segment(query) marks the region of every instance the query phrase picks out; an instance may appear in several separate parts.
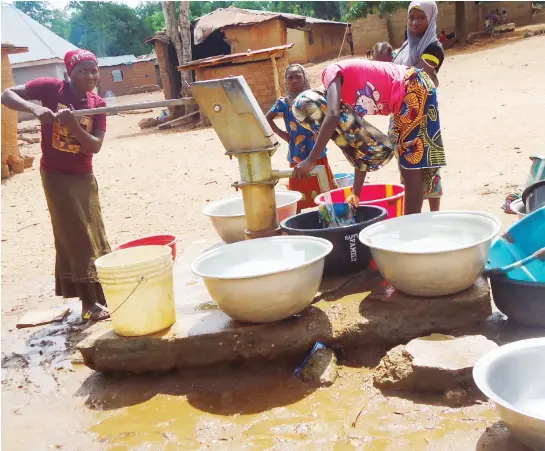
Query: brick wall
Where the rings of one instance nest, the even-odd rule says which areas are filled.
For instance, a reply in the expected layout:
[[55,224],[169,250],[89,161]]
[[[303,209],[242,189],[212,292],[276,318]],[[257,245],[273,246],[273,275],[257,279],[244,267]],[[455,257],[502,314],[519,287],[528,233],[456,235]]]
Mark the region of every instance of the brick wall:
[[[272,62],[268,59],[267,60],[224,66],[218,66],[202,68],[196,70],[196,77],[197,81],[214,79],[243,75],[260,106],[264,112],[268,111],[275,102],[277,98],[274,83]],[[287,67],[288,62],[286,57],[276,59],[278,71],[278,76],[281,87],[282,95],[286,94],[284,88],[284,73]]]
[[[311,29],[313,36],[313,42],[312,46],[308,41],[309,37],[307,32],[307,57],[309,62],[319,62],[338,57],[345,32],[345,27],[333,25],[319,24],[313,24]],[[350,47],[346,42],[343,48],[343,54],[350,54]]]
[[[99,68],[100,78],[99,95],[104,96],[109,90],[116,96],[129,94],[132,89],[146,85],[157,85],[157,80],[156,73],[153,61],[144,61],[142,62],[136,62],[130,65],[122,65],[107,67],[103,67]],[[120,82],[113,82],[112,70],[121,70],[123,74],[123,80]]]
[[277,19],[261,23],[258,23],[251,26],[246,26],[227,28],[223,29],[225,36],[225,41],[229,43],[232,53],[237,53],[246,52],[248,49],[253,50],[257,50],[286,44],[287,36],[287,29],[284,21]]
[[387,19],[386,17],[381,18],[377,15],[372,14],[367,16],[365,19],[360,19],[352,22],[352,33],[354,45],[354,51],[356,55],[363,55],[378,42],[384,41],[389,42]]
[[[360,19],[352,22],[352,29],[355,51],[356,55],[363,55],[378,42],[387,41],[395,48],[400,46],[403,42],[407,23],[407,11],[403,9],[398,9],[393,14],[383,17],[373,14],[369,15],[364,19]],[[483,30],[485,17],[489,12],[496,9],[507,11],[509,21],[514,23],[518,26],[523,26],[532,23],[532,2],[525,1],[503,2],[487,2],[481,5],[475,5],[475,2],[467,1],[465,5],[465,18],[468,33]],[[437,31],[439,35],[443,29],[448,33],[455,31],[455,2],[438,2],[438,16]]]

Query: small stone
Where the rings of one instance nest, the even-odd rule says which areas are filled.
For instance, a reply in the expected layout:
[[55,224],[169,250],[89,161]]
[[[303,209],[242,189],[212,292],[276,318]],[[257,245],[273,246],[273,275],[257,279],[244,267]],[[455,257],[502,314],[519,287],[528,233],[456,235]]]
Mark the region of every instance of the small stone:
[[336,379],[338,374],[337,360],[333,351],[327,347],[316,351],[311,357],[303,369],[301,374],[302,380],[309,383],[314,386],[322,386],[327,387],[333,385]]
[[468,392],[464,388],[458,387],[460,388],[456,388],[449,390],[445,391],[443,398],[444,403],[449,406],[453,407],[457,407],[469,404],[470,397]]
[[533,36],[533,33],[529,32],[527,32],[524,34],[524,38],[529,38]]
[[377,387],[399,390],[440,393],[463,386],[472,384],[472,369],[478,359],[491,350],[497,348],[497,344],[480,335],[455,338],[451,336],[439,334],[432,335],[411,340],[406,346],[400,345],[388,352],[374,371],[374,382]]

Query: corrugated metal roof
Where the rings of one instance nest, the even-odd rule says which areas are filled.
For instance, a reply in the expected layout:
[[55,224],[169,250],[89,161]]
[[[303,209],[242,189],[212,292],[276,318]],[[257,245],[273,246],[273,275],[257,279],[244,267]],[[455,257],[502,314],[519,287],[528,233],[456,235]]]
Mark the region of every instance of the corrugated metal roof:
[[1,4],[1,40],[10,42],[17,46],[21,46],[28,47],[30,52],[10,55],[9,58],[12,65],[20,63],[37,62],[43,60],[64,60],[64,56],[66,52],[79,48],[60,37],[22,12],[17,9],[11,4]]
[[294,42],[289,44],[283,45],[257,50],[233,54],[227,55],[220,55],[192,61],[189,63],[179,66],[178,70],[182,71],[192,69],[214,66],[235,62],[240,63],[253,60],[255,61],[257,57],[262,57],[261,59],[280,53],[294,46]]
[[290,23],[294,27],[303,27],[308,24],[329,24],[346,26],[348,23],[323,20],[309,17],[292,14],[244,9],[233,7],[227,8],[220,8],[194,21],[194,37],[195,44],[200,44],[211,34],[216,30],[226,27],[247,26],[279,18]]
[[98,58],[98,67],[106,67],[133,63],[137,61],[136,55],[122,55],[120,56],[106,57]]

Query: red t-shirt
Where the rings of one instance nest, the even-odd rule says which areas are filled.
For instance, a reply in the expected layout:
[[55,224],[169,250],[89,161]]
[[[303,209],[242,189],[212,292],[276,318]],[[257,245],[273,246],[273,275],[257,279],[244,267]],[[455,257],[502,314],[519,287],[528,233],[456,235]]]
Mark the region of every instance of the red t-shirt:
[[343,102],[349,104],[360,118],[366,115],[388,115],[392,113],[396,114],[400,109],[405,93],[405,76],[407,67],[390,63],[361,59],[350,59],[327,65],[322,74],[322,81],[326,90],[338,74],[342,75],[341,97]]
[[[42,155],[40,167],[47,172],[56,172],[66,174],[79,174],[92,172],[92,153],[81,153],[81,145],[69,132],[67,128],[63,127],[59,120],[55,120],[53,124],[41,124],[41,141]],[[75,110],[95,108],[107,106],[105,102],[100,96],[88,91],[85,100],[78,99],[71,90],[68,82],[52,78],[40,78],[29,82],[25,86],[28,99],[41,101],[42,105],[56,112],[60,109],[67,108],[72,105]],[[92,134],[97,130],[106,131],[106,114],[100,114],[78,118],[83,129]]]

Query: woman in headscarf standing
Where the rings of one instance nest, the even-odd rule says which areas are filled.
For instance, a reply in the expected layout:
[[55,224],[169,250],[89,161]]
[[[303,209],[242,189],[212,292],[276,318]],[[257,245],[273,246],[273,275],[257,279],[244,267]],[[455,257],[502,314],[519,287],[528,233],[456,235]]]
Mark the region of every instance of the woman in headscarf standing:
[[[64,60],[70,81],[63,81],[52,78],[39,78],[28,83],[7,89],[2,93],[2,104],[17,111],[30,112],[41,121],[41,141],[42,155],[40,165],[42,183],[51,218],[56,251],[55,274],[55,295],[67,298],[79,297],[82,303],[82,319],[96,321],[108,318],[103,291],[98,279],[94,264],[95,260],[111,251],[106,236],[99,200],[97,182],[93,174],[92,156],[100,151],[106,131],[106,114],[78,117],[72,114],[73,110],[88,109],[106,106],[104,100],[93,92],[99,81],[97,57],[87,50],[75,50],[67,53]],[[38,100],[41,106],[29,101]]]
[[[287,96],[278,99],[266,116],[269,123],[275,133],[289,144],[288,160],[292,168],[307,158],[314,146],[318,130],[311,131],[301,126],[293,115],[292,107],[295,99],[302,92],[311,89],[307,74],[303,66],[299,64],[291,64],[285,71],[285,80]],[[314,198],[321,193],[317,177],[310,177],[303,180],[290,177],[288,189],[302,193],[303,197],[298,204],[298,210],[315,207]],[[326,155],[328,149],[324,148],[315,164],[325,166],[331,190],[337,186]],[[274,119],[279,115],[283,115],[286,131],[282,130],[275,124]]]
[[[435,1],[412,1],[408,9],[407,38],[392,61],[396,64],[423,69],[430,77],[437,88],[438,84],[437,74],[444,60],[444,50],[437,36],[437,23],[438,9]],[[442,195],[440,168],[428,168],[423,170],[424,182],[424,198],[428,200],[431,211],[438,211],[440,207],[440,199]],[[393,119],[390,125],[390,133],[393,133]]]

